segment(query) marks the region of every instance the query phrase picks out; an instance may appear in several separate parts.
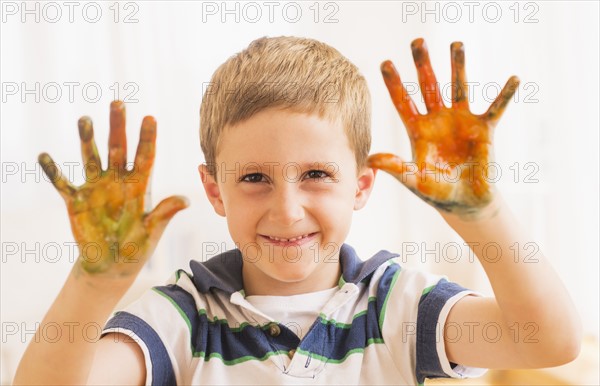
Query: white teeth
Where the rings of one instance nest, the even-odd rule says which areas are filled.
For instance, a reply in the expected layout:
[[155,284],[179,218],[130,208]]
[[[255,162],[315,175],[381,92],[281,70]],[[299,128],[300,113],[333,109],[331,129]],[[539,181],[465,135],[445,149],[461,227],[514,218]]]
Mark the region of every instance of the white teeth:
[[299,240],[304,238],[308,236],[308,234],[306,234],[301,236],[300,236],[289,239],[279,238],[271,236],[267,236],[271,239],[277,241],[290,242]]

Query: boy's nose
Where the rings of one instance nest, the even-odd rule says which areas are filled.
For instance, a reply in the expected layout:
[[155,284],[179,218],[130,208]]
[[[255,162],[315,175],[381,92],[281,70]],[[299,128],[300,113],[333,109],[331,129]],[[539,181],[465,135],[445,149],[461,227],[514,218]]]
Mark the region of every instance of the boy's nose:
[[291,225],[305,217],[305,212],[300,195],[295,191],[293,187],[286,187],[274,193],[274,197],[270,204],[269,213],[269,220],[281,226],[287,226]]

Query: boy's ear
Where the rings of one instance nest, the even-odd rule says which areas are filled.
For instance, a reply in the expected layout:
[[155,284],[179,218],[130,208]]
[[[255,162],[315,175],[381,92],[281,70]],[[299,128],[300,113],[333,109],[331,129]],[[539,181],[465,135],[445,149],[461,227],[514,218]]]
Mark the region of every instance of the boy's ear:
[[358,210],[363,208],[365,206],[374,185],[377,169],[372,168],[368,167],[364,167],[357,177],[357,189],[355,199],[354,210]]
[[221,216],[226,217],[225,210],[220,190],[217,182],[214,176],[209,173],[208,166],[205,164],[200,164],[198,168],[204,189],[206,193],[207,197],[212,205],[216,213]]

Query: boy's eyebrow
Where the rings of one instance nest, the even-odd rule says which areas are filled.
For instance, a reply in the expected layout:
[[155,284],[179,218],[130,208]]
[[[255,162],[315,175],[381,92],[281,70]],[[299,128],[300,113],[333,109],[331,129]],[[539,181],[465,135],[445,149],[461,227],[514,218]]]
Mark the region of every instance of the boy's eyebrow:
[[242,169],[263,169],[284,168],[299,167],[303,169],[320,168],[327,168],[325,167],[333,168],[337,164],[334,162],[314,161],[312,162],[288,162],[284,163],[273,161],[266,161],[264,162],[249,162],[242,164]]
[[313,162],[306,162],[299,165],[304,169],[317,168],[323,168],[328,164],[332,164],[332,162],[323,162],[315,161]]

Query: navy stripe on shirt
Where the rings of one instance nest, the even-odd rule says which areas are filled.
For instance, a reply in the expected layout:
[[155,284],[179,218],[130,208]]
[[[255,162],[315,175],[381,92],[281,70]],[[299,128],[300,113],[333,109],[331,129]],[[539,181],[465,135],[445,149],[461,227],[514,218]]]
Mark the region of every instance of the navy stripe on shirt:
[[104,329],[117,329],[116,333],[120,329],[130,330],[136,334],[144,343],[148,349],[152,366],[152,385],[173,385],[177,383],[172,365],[166,349],[160,338],[153,328],[140,318],[127,312],[122,311],[115,314],[109,321]]
[[436,330],[445,328],[437,325],[441,311],[449,299],[460,292],[467,290],[456,283],[441,279],[433,289],[421,297],[418,307],[417,324],[416,361],[416,376],[419,384],[423,384],[426,378],[431,378],[448,377],[442,368],[437,352]]

